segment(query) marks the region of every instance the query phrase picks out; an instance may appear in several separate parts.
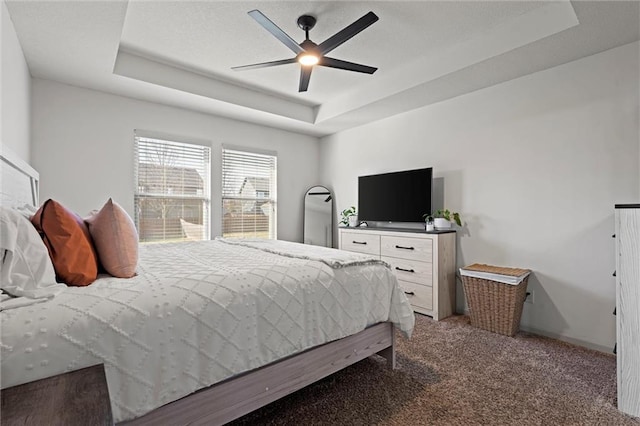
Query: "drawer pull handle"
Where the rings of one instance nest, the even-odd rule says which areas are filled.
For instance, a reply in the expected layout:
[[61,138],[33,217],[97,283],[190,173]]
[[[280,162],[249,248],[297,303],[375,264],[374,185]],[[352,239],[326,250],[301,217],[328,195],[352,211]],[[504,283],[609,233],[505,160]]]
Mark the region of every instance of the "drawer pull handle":
[[415,273],[414,269],[406,269],[398,267],[395,267],[395,269],[401,271],[406,272]]
[[396,245],[395,248],[400,249],[409,250],[413,250],[416,248],[412,247],[407,247]]
[[367,243],[368,242],[363,242],[355,241],[355,240],[351,242],[354,244],[366,245]]
[[408,295],[412,296],[415,295],[415,292],[411,291],[404,291],[405,294]]

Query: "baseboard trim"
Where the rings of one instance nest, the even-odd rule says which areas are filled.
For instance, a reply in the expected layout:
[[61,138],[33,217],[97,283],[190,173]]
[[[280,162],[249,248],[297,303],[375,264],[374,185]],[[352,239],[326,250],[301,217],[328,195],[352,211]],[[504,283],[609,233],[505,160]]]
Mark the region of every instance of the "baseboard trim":
[[544,336],[580,346],[590,349],[609,354],[613,355],[613,347],[608,347],[599,345],[586,341],[574,338],[551,332],[541,330],[534,328],[523,326],[519,327],[523,331],[530,333]]
[[[586,341],[574,338],[560,334],[538,329],[532,327],[524,326],[520,326],[520,330],[526,332],[551,338],[583,347],[605,353],[613,355],[613,346],[609,347],[603,346]],[[469,311],[464,309],[464,315],[469,315]]]

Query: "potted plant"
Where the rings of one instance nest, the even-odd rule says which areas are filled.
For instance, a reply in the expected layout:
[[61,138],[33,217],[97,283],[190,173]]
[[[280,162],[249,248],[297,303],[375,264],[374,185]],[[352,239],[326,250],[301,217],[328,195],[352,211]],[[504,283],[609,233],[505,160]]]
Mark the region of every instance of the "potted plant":
[[460,215],[458,212],[452,212],[447,209],[441,209],[436,211],[433,215],[435,228],[438,229],[449,229],[451,226],[451,221],[455,222],[458,226],[462,226]]
[[425,220],[426,227],[425,228],[427,232],[434,231],[434,218],[432,214],[428,213],[429,214],[424,214],[423,217]]
[[358,224],[358,219],[355,206],[351,206],[350,208],[344,209],[341,213],[341,220],[340,224],[350,227],[356,227]]

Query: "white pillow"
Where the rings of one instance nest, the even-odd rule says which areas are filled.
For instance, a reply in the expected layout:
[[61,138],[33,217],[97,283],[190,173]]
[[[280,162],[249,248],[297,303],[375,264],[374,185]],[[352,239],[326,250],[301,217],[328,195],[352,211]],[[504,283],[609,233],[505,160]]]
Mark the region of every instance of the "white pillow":
[[33,206],[28,204],[23,205],[15,208],[19,213],[28,219],[30,219],[36,213],[38,209],[37,208]]
[[32,298],[52,297],[64,290],[67,285],[56,283],[55,272],[46,247],[35,228],[28,219],[16,210],[0,207],[0,252],[4,252],[0,262],[0,287],[7,293],[13,296],[21,296]]

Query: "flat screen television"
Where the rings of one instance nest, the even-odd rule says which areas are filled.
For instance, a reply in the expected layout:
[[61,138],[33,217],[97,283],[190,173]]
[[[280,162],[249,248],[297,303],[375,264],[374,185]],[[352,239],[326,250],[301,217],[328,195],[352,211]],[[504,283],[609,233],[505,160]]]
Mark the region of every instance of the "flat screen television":
[[363,221],[408,222],[424,222],[423,214],[431,213],[432,181],[432,168],[418,169],[366,176],[360,176],[358,180],[358,220]]

